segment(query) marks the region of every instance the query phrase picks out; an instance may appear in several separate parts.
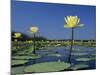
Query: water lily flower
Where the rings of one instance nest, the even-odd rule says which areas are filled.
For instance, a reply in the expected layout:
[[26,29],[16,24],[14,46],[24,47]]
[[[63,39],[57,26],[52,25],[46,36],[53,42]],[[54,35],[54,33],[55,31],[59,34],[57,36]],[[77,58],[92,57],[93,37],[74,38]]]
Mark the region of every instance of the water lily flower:
[[84,25],[83,24],[79,24],[80,20],[81,19],[76,16],[68,16],[64,18],[65,22],[64,28],[70,28],[83,27]]
[[38,31],[38,27],[30,27],[30,31],[33,33],[36,33]]
[[64,18],[65,23],[64,28],[71,28],[71,34],[72,32],[71,37],[71,42],[70,46],[71,44],[69,54],[68,60],[70,64],[71,62],[71,55],[73,47],[72,49],[72,47],[74,44],[74,29],[78,27],[83,27],[85,25],[81,24],[80,23],[80,18],[79,18],[76,16],[68,16]]
[[14,37],[16,38],[20,38],[21,37],[21,33],[14,33]]
[[33,51],[35,55],[36,44],[35,46],[35,38],[36,34],[38,31],[38,27],[34,26],[30,27],[31,34],[32,33],[34,34],[32,34],[34,39],[33,39],[32,43],[33,41]]

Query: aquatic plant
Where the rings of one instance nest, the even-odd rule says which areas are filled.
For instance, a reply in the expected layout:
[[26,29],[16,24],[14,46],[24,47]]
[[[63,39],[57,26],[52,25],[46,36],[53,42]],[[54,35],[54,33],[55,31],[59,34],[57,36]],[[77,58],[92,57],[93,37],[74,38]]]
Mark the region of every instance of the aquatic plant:
[[88,61],[95,60],[97,58],[93,57],[91,58],[77,58],[76,61]]
[[68,16],[64,18],[65,23],[64,28],[71,28],[71,34],[72,32],[71,39],[71,43],[69,55],[68,60],[69,63],[71,63],[71,58],[72,48],[74,40],[74,29],[78,27],[83,27],[83,24],[80,24],[80,18],[79,18],[76,16]]
[[35,55],[35,35],[38,31],[38,27],[34,26],[32,26],[31,28],[30,26],[30,31],[32,34],[34,39],[33,40],[33,51]]
[[71,53],[71,55],[77,56],[81,56],[88,55],[88,53]]
[[77,64],[71,67],[72,70],[77,70],[87,68],[90,66],[86,64]]
[[13,56],[12,59],[16,59],[23,60],[32,59],[36,59],[42,57],[39,55],[29,55],[31,56],[27,55],[28,56],[23,55],[25,56]]
[[17,67],[12,67],[11,71],[11,75],[16,75],[23,74],[24,73],[23,68],[24,70],[24,66],[21,66]]
[[14,36],[12,37],[16,38],[20,38],[21,37],[21,33],[14,33]]
[[13,54],[17,52],[18,49],[19,51],[19,44],[18,39],[21,38],[22,34],[18,32],[14,33],[14,36],[11,36],[15,38],[15,40],[14,40],[16,44],[16,47],[12,47],[12,52]]
[[45,63],[40,63],[32,65],[25,67],[24,71],[27,73],[31,73],[34,72],[32,73],[37,72],[35,73],[40,72],[47,72],[60,71],[66,69],[68,69],[70,66],[70,64],[62,62],[43,62]]
[[28,61],[26,60],[12,60],[11,64],[12,66],[15,65],[19,65],[24,64]]
[[49,54],[46,56],[50,56],[61,57],[61,54],[56,54],[58,53],[54,54]]

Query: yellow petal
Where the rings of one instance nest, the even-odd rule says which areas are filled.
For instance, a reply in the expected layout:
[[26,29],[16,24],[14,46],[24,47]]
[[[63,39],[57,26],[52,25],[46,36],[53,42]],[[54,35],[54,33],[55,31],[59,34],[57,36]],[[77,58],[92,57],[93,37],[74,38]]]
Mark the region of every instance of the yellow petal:
[[17,38],[21,37],[21,33],[14,33],[14,37]]
[[68,22],[66,18],[67,17],[64,18],[66,24]]
[[36,27],[30,27],[30,31],[33,33],[36,33],[38,30],[38,28]]
[[80,17],[77,22],[78,25],[80,21]]
[[68,23],[70,21],[71,17],[72,16],[67,16]]
[[66,25],[64,25],[64,28],[72,28],[77,27],[78,23],[79,25],[80,20],[81,19],[76,16],[68,16],[64,18],[66,23]]
[[65,23],[64,28],[72,28],[72,27],[66,24]]

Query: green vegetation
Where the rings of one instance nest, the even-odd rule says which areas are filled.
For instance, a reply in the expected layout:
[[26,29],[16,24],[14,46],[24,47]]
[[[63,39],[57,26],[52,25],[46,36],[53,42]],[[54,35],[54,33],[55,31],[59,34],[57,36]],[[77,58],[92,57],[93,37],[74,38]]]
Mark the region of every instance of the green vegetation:
[[77,56],[89,55],[87,54],[89,53],[72,53],[72,55]]
[[91,56],[96,56],[96,54],[91,54]]
[[24,66],[19,66],[21,67],[12,67],[11,71],[11,75],[19,75],[24,73],[23,68],[24,70]]
[[43,63],[36,64],[26,67],[25,67],[24,71],[28,73],[31,73],[34,72],[32,73],[37,72],[47,72],[60,71],[66,69],[68,69],[70,66],[70,64],[62,62],[45,62]]
[[77,58],[76,61],[88,61],[95,60],[97,58]]
[[[34,42],[30,41],[26,40],[28,41],[17,41],[19,42],[13,41],[12,44],[12,55],[22,55],[33,54],[33,45],[32,47],[33,43]],[[65,47],[70,46],[70,41],[66,40],[44,40],[46,41],[42,40],[40,41],[36,41],[35,43],[36,47],[35,50],[41,50],[41,49],[46,50],[50,50],[53,49],[49,47]],[[86,46],[94,47],[95,43],[95,41],[88,42],[89,40],[85,42],[83,41],[84,42],[80,41],[75,41],[73,42],[73,46],[77,46],[75,45],[80,46],[88,47]],[[83,49],[73,49],[73,51],[86,51]],[[82,43],[81,45],[79,44]]]
[[61,55],[59,54],[49,54],[46,56],[50,56],[61,57]]
[[76,70],[81,69],[88,68],[89,66],[85,64],[77,64],[71,67],[72,70]]
[[37,55],[33,55],[31,56],[13,56],[12,59],[17,59],[21,60],[34,59],[40,58],[42,56]]
[[[70,48],[71,41],[67,40],[36,40],[35,43],[36,48],[35,49],[36,54],[33,53],[33,46],[34,48],[32,40],[24,40],[22,41],[12,41],[12,64],[11,62],[12,68],[12,75],[27,73],[48,72],[60,71],[67,70],[75,70],[82,69],[90,67],[89,66],[85,64],[78,64],[72,65],[68,63],[65,63],[58,58],[64,57],[63,56],[63,55],[56,51],[58,48],[58,50],[63,47],[65,48],[66,46],[66,54],[68,49],[69,52],[69,46]],[[79,57],[74,59],[77,61],[80,61],[85,62],[93,60],[95,60],[95,56],[97,55],[93,54],[90,54],[89,57],[91,58],[87,58],[88,53],[86,53],[87,49],[86,50],[84,49],[89,47],[88,46],[92,48],[92,47],[96,47],[92,45],[95,45],[95,40],[93,44],[93,40],[92,42],[84,41],[86,42],[78,41],[74,41],[73,44],[73,46],[80,46],[79,48],[75,48],[71,49],[74,51],[71,54],[71,55]],[[29,62],[29,59],[34,60],[35,58],[35,60],[39,58],[42,58],[42,56],[49,57],[47,56],[52,57],[59,59],[58,60],[59,61],[53,62],[54,61],[48,62],[49,61],[45,62],[37,63],[37,62],[34,64],[27,66],[22,66],[26,63]],[[91,51],[95,51],[93,50],[88,50],[89,52]],[[68,58],[64,59],[67,60],[67,59]],[[83,57],[84,56],[86,57]]]
[[26,63],[28,61],[26,60],[12,60],[11,64],[12,66],[15,65],[21,65]]

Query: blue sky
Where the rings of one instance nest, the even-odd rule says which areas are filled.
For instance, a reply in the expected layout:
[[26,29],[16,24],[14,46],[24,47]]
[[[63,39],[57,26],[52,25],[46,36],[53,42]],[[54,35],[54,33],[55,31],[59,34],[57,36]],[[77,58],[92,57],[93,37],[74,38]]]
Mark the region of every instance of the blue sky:
[[28,31],[29,31],[29,27],[33,26],[37,26],[39,29],[40,35],[48,38],[49,39],[70,39],[71,35],[69,34],[71,34],[71,30],[69,29],[65,29],[64,26],[64,17],[67,16],[74,15],[72,16],[76,15],[81,19],[81,23],[83,23],[85,25],[84,28],[76,28],[75,30],[74,39],[95,39],[96,37],[96,20],[95,13],[96,15],[95,10],[96,10],[95,6],[88,6],[78,5],[62,4],[58,4],[44,3],[34,2],[12,1],[12,12],[11,16],[12,20],[12,31],[21,32],[26,33],[24,34],[29,34]]

